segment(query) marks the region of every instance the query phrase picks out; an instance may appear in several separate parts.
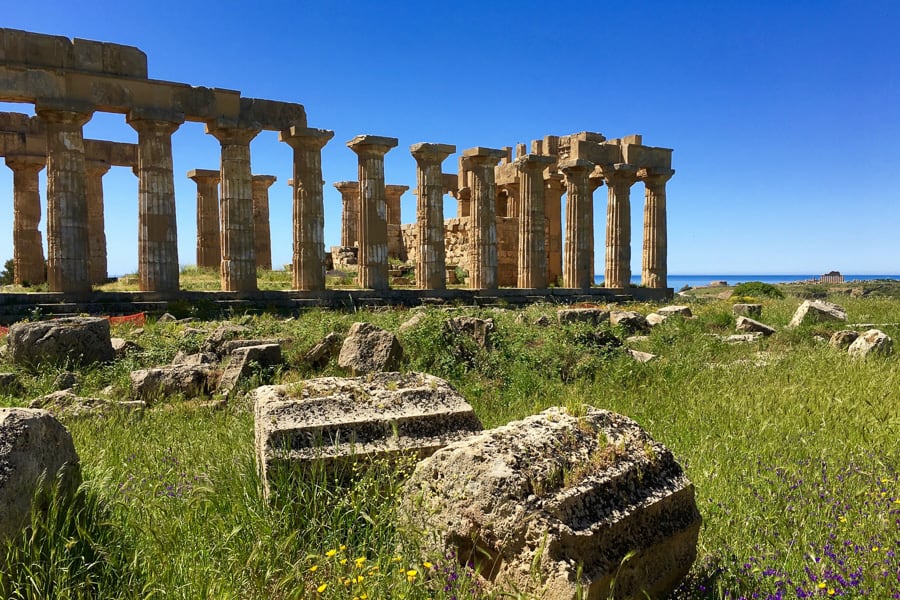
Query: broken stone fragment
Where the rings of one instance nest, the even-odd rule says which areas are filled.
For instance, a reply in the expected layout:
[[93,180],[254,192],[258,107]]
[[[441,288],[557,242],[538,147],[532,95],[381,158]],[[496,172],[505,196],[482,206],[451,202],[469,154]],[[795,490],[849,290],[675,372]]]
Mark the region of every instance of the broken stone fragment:
[[482,429],[470,405],[445,381],[427,374],[392,372],[353,378],[328,377],[306,380],[295,384],[259,387],[250,394],[254,400],[256,455],[267,497],[272,492],[276,482],[285,480],[289,473],[309,473],[313,463],[319,462],[330,475],[341,475],[343,468],[355,460],[397,456],[402,453],[420,457]]
[[557,310],[557,320],[561,325],[579,322],[587,322],[593,325],[598,325],[603,322],[609,321],[610,317],[610,311],[598,308],[572,308],[570,309],[561,309]]
[[794,328],[803,325],[807,325],[820,322],[847,321],[847,317],[846,310],[839,305],[821,300],[805,300],[798,308],[787,326],[789,328]]
[[15,323],[10,327],[7,339],[12,363],[33,368],[43,364],[78,366],[83,366],[95,363],[112,361],[115,357],[110,338],[109,322],[106,318],[86,317],[68,317],[44,321]]
[[280,344],[260,344],[262,345],[239,347],[233,351],[228,364],[222,374],[219,385],[219,390],[227,395],[231,393],[241,378],[248,377],[252,372],[254,365],[261,367],[273,367],[283,363]]
[[134,399],[149,402],[173,395],[181,395],[187,398],[208,394],[211,388],[210,378],[212,373],[208,367],[202,366],[173,365],[133,371],[130,375],[132,386],[132,395]]
[[739,316],[736,321],[736,330],[740,332],[755,333],[759,333],[765,336],[769,336],[777,332],[774,328],[748,317],[743,316]]
[[626,353],[633,359],[637,362],[644,363],[648,362],[658,357],[653,354],[629,348],[626,348]]
[[692,312],[690,307],[682,305],[671,305],[669,306],[663,307],[657,310],[656,313],[665,316],[677,315],[688,318],[692,316]]
[[369,323],[357,322],[352,325],[342,346],[338,359],[338,365],[342,368],[350,370],[353,375],[394,370],[398,367],[403,355],[403,348],[394,334]]
[[456,335],[465,335],[473,339],[480,348],[485,349],[490,349],[490,334],[494,331],[495,327],[493,318],[483,319],[467,316],[461,316],[448,319],[444,323],[444,327],[446,332]]
[[612,311],[609,316],[610,322],[613,326],[619,326],[623,328],[627,334],[648,333],[650,330],[650,326],[646,318],[641,314],[635,311]]
[[835,348],[841,350],[847,350],[852,343],[859,337],[859,332],[852,330],[841,330],[834,333],[829,340],[830,345]]
[[701,520],[694,497],[694,488],[668,449],[656,442],[633,420],[611,412],[590,407],[578,417],[559,407],[473,436],[445,447],[419,463],[404,489],[399,515],[410,530],[435,532],[422,551],[433,556],[452,552],[461,562],[476,561],[481,575],[498,590],[514,589],[531,597],[574,599],[580,586],[585,598],[608,598],[615,579],[615,598],[665,597],[688,572],[694,559]]
[[666,321],[668,317],[665,315],[657,313],[651,313],[646,316],[647,323],[651,327],[655,327],[662,323]]
[[734,316],[745,316],[757,319],[761,317],[763,308],[761,304],[741,303],[735,303],[732,308],[732,312]]
[[892,353],[893,342],[891,337],[877,329],[870,329],[858,336],[850,345],[848,349],[849,355],[855,357],[865,357],[873,354],[888,355]]
[[132,341],[117,337],[111,337],[111,343],[116,359],[121,359],[127,354],[144,350],[141,346]]

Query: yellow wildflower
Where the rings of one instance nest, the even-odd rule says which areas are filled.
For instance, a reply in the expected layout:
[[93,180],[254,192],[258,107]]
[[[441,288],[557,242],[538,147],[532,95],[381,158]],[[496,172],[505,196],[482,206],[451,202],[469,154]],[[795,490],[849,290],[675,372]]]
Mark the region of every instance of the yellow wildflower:
[[364,564],[366,561],[366,557],[359,557],[355,559],[355,564],[357,568],[361,568]]
[[824,589],[826,588],[826,584],[823,582],[819,582],[817,585],[818,589]]
[[429,561],[425,561],[424,560],[423,565],[426,569],[432,569],[434,564]]
[[325,554],[325,556],[330,558],[336,555],[337,551],[333,549],[329,549]]
[[830,596],[831,596],[835,595],[836,591],[835,588],[830,588],[827,590],[827,594]]
[[347,559],[345,558],[343,558],[339,561],[341,565],[345,565],[347,563]]
[[308,568],[309,572],[315,572],[318,568],[318,566],[316,565],[312,565],[312,566]]
[[327,589],[328,585],[327,583],[323,583],[317,587],[317,591],[318,593],[322,593]]

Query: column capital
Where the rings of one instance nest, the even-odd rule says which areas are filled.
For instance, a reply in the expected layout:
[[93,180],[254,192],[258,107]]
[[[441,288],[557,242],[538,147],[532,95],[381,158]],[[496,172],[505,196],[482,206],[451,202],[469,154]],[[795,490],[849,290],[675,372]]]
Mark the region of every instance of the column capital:
[[507,155],[504,150],[481,147],[473,147],[463,151],[461,158],[462,162],[465,167],[474,166],[495,166],[500,159]]
[[398,138],[369,135],[358,135],[345,144],[359,156],[382,156],[399,144]]
[[279,132],[279,141],[286,143],[296,149],[301,149],[320,150],[334,137],[334,132],[330,130],[293,126],[288,129]]
[[85,172],[88,174],[101,177],[107,173],[112,166],[107,162],[98,160],[91,160],[85,159]]
[[451,154],[456,153],[456,146],[448,144],[428,143],[418,143],[410,146],[410,151],[415,160],[420,164],[430,164],[434,163],[439,164]]
[[273,175],[252,175],[252,181],[254,185],[263,185],[266,189],[272,185],[277,179],[277,177]]
[[637,167],[624,163],[617,163],[612,165],[600,165],[600,171],[608,186],[625,185],[632,185],[638,180]]
[[249,145],[252,140],[260,133],[261,129],[256,129],[241,127],[216,126],[213,122],[206,123],[206,133],[212,135],[223,145]]
[[544,177],[544,185],[546,190],[563,192],[565,189],[565,180],[564,176],[558,173],[552,173]]
[[47,160],[46,156],[24,155],[6,155],[5,162],[8,167],[14,171],[33,171],[37,173],[45,167]]
[[198,183],[202,181],[207,181],[214,180],[217,184],[221,179],[221,170],[197,169],[187,171],[187,177]]
[[38,100],[35,104],[35,112],[44,122],[49,124],[66,125],[80,127],[89,121],[95,108],[91,103],[68,100],[69,101],[55,100]]
[[402,196],[402,194],[409,190],[409,186],[393,184],[388,184],[390,185],[385,185],[385,189],[386,195],[391,196]]
[[358,193],[359,189],[359,183],[356,181],[339,181],[341,182],[336,182],[332,185],[342,194]]
[[517,170],[522,171],[543,171],[546,167],[555,162],[552,157],[538,154],[526,154],[528,155],[518,157],[514,162]]
[[675,170],[671,169],[647,168],[642,168],[637,171],[637,177],[646,184],[653,185],[657,185],[666,183],[675,174]]
[[134,108],[126,114],[126,123],[140,133],[155,133],[172,135],[184,122],[185,118],[183,113],[163,109],[141,108]]
[[559,169],[567,175],[571,173],[574,174],[579,174],[588,171],[593,171],[594,167],[593,163],[584,159],[568,159],[559,162]]

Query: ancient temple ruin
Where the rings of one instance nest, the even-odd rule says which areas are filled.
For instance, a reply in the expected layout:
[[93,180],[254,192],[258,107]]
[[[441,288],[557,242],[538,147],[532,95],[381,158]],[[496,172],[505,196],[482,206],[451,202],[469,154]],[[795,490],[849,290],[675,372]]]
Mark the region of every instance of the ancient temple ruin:
[[[567,291],[572,294],[628,294],[631,280],[631,186],[641,181],[645,189],[641,280],[645,298],[671,294],[666,281],[666,183],[673,174],[670,149],[645,146],[639,134],[611,140],[592,132],[548,137],[512,148],[470,148],[459,151],[456,172],[444,172],[444,165],[458,148],[444,143],[415,143],[408,147],[416,163],[416,222],[401,224],[401,198],[410,186],[386,183],[384,156],[400,145],[397,138],[361,134],[345,143],[358,159],[358,180],[333,183],[342,198],[341,243],[327,256],[324,237],[322,148],[334,137],[331,131],[308,127],[305,109],[301,104],[245,97],[240,92],[150,79],[145,54],[135,47],[0,28],[0,101],[33,104],[36,115],[0,114],[0,151],[14,174],[14,258],[16,283],[44,281],[44,256],[39,224],[41,212],[37,183],[39,170],[47,168],[47,279],[51,292],[82,296],[107,277],[101,176],[112,166],[130,166],[138,178],[138,269],[140,291],[176,296],[180,290],[171,135],[186,121],[202,122],[221,145],[220,169],[194,169],[187,174],[197,185],[197,266],[220,269],[221,290],[251,296],[257,291],[257,268],[272,269],[268,191],[276,177],[251,174],[250,142],[263,130],[275,131],[293,153],[293,222],[292,290],[324,294],[326,263],[346,254],[356,263],[358,287],[383,294],[392,291],[389,260],[414,264],[415,288],[423,294],[448,293],[448,273],[465,272],[464,289],[494,293],[502,289]],[[121,113],[138,134],[137,145],[84,139],[82,129],[95,112]],[[605,183],[608,191],[605,239],[593,232],[594,192]],[[605,243],[604,286],[599,293],[594,285],[594,246]],[[447,193],[457,201],[457,217],[444,219],[443,199]]]

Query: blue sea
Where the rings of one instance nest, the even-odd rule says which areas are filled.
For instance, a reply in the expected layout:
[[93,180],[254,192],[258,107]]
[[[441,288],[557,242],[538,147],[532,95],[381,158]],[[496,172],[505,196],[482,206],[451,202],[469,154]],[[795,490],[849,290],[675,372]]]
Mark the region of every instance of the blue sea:
[[[770,275],[759,275],[755,274],[747,275],[722,274],[702,275],[669,275],[668,277],[668,287],[672,288],[677,291],[686,285],[693,287],[707,286],[714,281],[725,281],[729,285],[735,285],[739,283],[751,281],[759,281],[767,283],[785,283],[812,280],[822,275],[804,274]],[[844,274],[844,281],[861,280],[886,279],[900,280],[900,275],[870,274]],[[632,282],[635,286],[640,284],[640,274],[632,276]],[[595,283],[600,284],[603,280],[603,274],[595,274]]]

